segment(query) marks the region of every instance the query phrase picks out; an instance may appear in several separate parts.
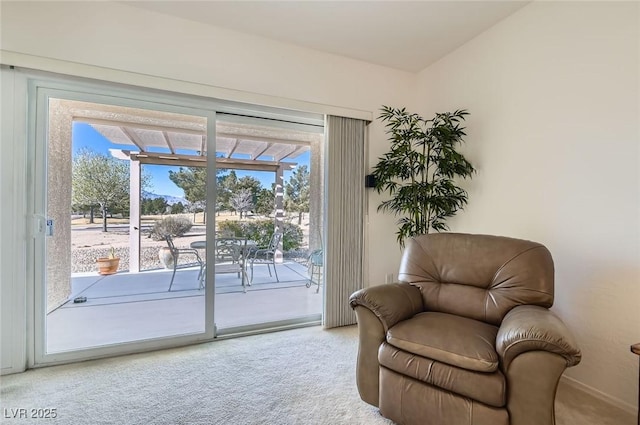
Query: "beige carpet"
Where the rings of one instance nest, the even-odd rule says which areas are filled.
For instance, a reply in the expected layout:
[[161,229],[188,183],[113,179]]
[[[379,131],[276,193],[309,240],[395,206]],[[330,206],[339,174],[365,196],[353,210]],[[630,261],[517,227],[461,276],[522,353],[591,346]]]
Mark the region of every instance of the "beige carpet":
[[[208,424],[240,425],[245,424],[359,424],[366,425],[391,424],[373,408],[360,400],[355,387],[355,357],[357,349],[357,330],[353,326],[327,331],[314,327],[219,341],[189,347],[33,370],[20,374],[2,377],[0,387],[0,423],[85,425],[102,424]],[[567,386],[560,386],[557,407],[558,425],[635,425],[633,416]],[[11,419],[6,417],[20,408],[30,409],[57,408],[57,419]]]

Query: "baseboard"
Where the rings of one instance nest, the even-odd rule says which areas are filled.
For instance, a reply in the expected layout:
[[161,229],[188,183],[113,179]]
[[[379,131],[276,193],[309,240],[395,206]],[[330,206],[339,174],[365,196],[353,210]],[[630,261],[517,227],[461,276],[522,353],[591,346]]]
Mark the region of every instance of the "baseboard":
[[605,402],[621,409],[635,416],[639,413],[636,407],[617,398],[611,396],[583,383],[565,375],[561,376],[561,382],[562,382],[573,388],[587,393]]
[[21,373],[25,371],[25,369],[24,368],[6,367],[1,369],[0,370],[0,376],[3,376],[13,374]]

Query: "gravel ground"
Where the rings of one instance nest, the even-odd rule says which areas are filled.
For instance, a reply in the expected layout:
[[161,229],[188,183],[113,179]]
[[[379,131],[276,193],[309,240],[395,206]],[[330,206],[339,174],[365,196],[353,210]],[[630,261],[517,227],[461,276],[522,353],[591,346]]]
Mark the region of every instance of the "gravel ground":
[[[97,272],[96,258],[107,257],[111,246],[115,249],[116,256],[120,258],[118,271],[125,271],[129,269],[129,235],[128,226],[123,224],[110,225],[108,232],[102,232],[100,224],[91,225],[90,224],[73,226],[71,242],[72,268],[72,273]],[[156,241],[148,237],[149,226],[143,229],[141,243],[141,270],[147,270],[163,268],[158,256],[159,249],[167,246],[165,241]],[[192,242],[205,239],[205,225],[199,224],[193,226],[189,232],[183,236],[173,239],[177,248],[188,248]],[[299,249],[284,253],[285,258],[306,264],[308,253],[306,249]],[[191,254],[179,259],[179,264],[194,263],[194,258]],[[216,220],[236,219],[236,215],[223,215],[216,217]],[[308,223],[305,223],[302,227],[305,242],[308,238]],[[200,254],[204,260],[205,251],[201,250]]]
[[[92,272],[97,270],[96,259],[100,257],[107,257],[109,254],[109,248],[87,248],[85,249],[76,249],[72,250],[72,273]],[[159,260],[158,253],[159,247],[143,247],[141,250],[141,269],[145,270],[163,268]],[[118,271],[129,270],[129,248],[115,248],[116,256],[120,258]],[[180,263],[187,263],[194,258],[191,255],[190,258],[185,257]]]
[[[107,257],[109,254],[109,248],[86,248],[84,249],[75,249],[71,251],[71,273],[79,273],[94,272],[98,270],[96,264],[96,258],[101,257]],[[140,251],[140,270],[146,270],[159,269],[164,268],[158,257],[158,253],[159,247],[143,247]],[[129,270],[129,248],[114,248],[116,252],[116,257],[120,257],[119,271]],[[292,252],[285,252],[285,258],[305,264],[307,259],[306,251],[299,250]],[[193,263],[193,255],[188,255],[179,259],[178,264],[184,264]],[[204,250],[199,254],[204,257]]]
[[[109,254],[109,247],[102,246],[76,249],[72,249],[72,273],[81,273],[97,271],[96,259],[100,257],[107,257]],[[155,246],[141,247],[141,262],[140,266],[141,270],[159,269],[163,267],[159,259],[158,253],[160,248],[166,246],[166,243],[155,244]],[[118,270],[125,271],[129,269],[129,247],[114,247],[116,257],[120,258]],[[307,254],[307,250],[294,250],[296,251],[284,252],[284,258],[306,264]],[[194,262],[194,257],[190,254],[179,259],[179,264],[186,264]],[[185,241],[189,243],[176,244],[178,248],[188,247],[190,241]],[[203,259],[206,251],[202,250],[200,254]]]

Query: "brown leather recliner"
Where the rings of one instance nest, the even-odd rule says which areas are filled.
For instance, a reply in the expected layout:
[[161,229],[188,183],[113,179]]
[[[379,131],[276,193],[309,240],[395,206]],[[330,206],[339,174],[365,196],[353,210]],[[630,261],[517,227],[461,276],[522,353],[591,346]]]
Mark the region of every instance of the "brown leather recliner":
[[554,268],[550,253],[543,245],[529,241],[496,236],[443,233],[418,236],[407,242],[399,272],[399,283],[372,287],[358,291],[349,298],[356,313],[359,330],[359,349],[357,363],[357,385],[362,400],[378,407],[382,415],[400,424],[449,425],[549,425],[555,424],[554,405],[557,384],[565,368],[579,363],[582,355],[571,333],[557,316],[549,310],[554,300]]

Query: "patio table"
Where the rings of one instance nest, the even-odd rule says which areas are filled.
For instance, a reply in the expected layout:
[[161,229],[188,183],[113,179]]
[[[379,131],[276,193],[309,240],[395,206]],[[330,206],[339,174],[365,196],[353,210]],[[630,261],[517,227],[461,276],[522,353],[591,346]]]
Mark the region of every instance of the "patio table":
[[[207,240],[198,240],[198,241],[191,242],[190,247],[196,249],[206,249],[207,244]],[[247,250],[250,250],[257,247],[257,242],[252,240],[247,240],[246,246]],[[238,238],[238,241],[240,242],[243,240],[240,238]]]
[[[225,239],[231,239],[235,240],[239,244],[244,246],[239,259],[240,267],[239,277],[241,277],[241,282],[243,287],[245,287],[245,293],[246,291],[245,283],[246,277],[246,260],[248,255],[252,250],[257,248],[257,242],[252,240],[246,240],[246,244],[244,238],[215,238],[220,240]],[[191,242],[190,247],[196,249],[206,249],[207,245],[207,240],[199,240],[197,241]],[[202,269],[206,271],[206,263]],[[204,278],[204,271],[203,272],[201,278]],[[221,272],[226,274],[226,271]],[[246,283],[251,284],[247,281]]]

